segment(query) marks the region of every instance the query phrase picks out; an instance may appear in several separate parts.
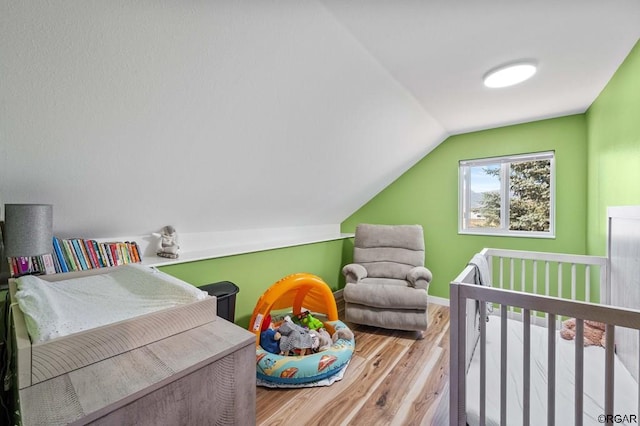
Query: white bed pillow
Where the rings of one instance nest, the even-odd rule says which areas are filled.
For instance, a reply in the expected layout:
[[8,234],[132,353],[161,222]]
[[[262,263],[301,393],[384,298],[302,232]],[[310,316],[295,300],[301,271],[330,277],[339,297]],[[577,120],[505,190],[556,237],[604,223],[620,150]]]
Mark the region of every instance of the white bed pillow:
[[189,303],[208,297],[207,293],[183,281],[155,269],[138,265],[124,265],[108,273],[52,282],[45,281],[35,276],[25,276],[18,279],[16,296],[20,308],[24,314],[28,332],[33,343],[37,343],[156,311]]

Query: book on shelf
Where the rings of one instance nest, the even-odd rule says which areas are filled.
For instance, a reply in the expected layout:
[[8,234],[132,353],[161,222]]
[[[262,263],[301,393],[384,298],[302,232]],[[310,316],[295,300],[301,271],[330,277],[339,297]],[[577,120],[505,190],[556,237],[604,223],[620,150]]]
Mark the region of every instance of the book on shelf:
[[49,274],[69,272],[117,266],[129,263],[140,263],[142,258],[138,244],[134,242],[99,242],[95,240],[77,238],[63,239],[54,236],[52,245],[53,249],[52,253],[39,256],[27,257],[18,257],[8,258],[10,273],[12,277],[28,274]]
[[76,271],[80,269],[72,244],[69,240],[62,240],[62,244],[64,248],[65,252],[64,254],[66,259],[70,266],[70,271]]
[[48,253],[41,256],[40,257],[43,264],[44,272],[46,274],[54,274],[56,273],[55,264],[53,257],[54,257],[52,253]]
[[59,266],[58,272],[69,272],[69,267],[67,262],[63,254],[61,244],[59,239],[53,236],[53,243],[55,258],[54,258]]
[[89,240],[85,240],[84,243],[87,254],[88,252],[89,259],[94,269],[95,268],[99,268],[104,266],[99,262],[99,261],[93,247],[93,241]]
[[77,261],[80,270],[85,270],[89,269],[86,262],[86,257],[82,250],[80,245],[79,243],[79,239],[71,239],[70,241],[72,249],[73,249],[75,258]]

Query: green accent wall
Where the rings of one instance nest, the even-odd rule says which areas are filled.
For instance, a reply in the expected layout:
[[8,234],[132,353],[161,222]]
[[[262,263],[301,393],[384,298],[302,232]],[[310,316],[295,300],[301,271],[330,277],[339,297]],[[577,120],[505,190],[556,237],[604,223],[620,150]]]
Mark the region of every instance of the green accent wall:
[[236,297],[236,308],[235,323],[246,328],[249,323],[251,315],[259,298],[273,283],[286,276],[294,273],[305,272],[314,274],[322,278],[334,291],[338,289],[342,260],[343,240],[332,241],[258,252],[166,266],[158,268],[167,273],[197,286],[222,281],[231,281],[241,289]]
[[638,42],[599,96],[587,111],[588,151],[588,254],[601,255],[606,254],[606,210],[608,206],[640,205],[640,42]]
[[[587,142],[585,116],[581,114],[571,116],[451,136],[418,163],[352,215],[341,224],[341,232],[354,232],[357,223],[402,224],[420,224],[424,227],[426,250],[426,265],[435,275],[429,291],[430,295],[445,298],[449,298],[449,284],[465,266],[473,254],[485,247],[540,251],[552,251],[581,254],[586,252],[586,189],[587,163],[586,146]],[[556,176],[556,238],[552,239],[467,235],[458,235],[458,162],[461,160],[555,150]]]

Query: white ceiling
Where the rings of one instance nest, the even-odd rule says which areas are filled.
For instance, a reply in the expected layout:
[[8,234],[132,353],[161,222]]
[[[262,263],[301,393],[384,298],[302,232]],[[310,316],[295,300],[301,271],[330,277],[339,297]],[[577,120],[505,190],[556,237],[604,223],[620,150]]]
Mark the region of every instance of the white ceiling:
[[[536,0],[430,1],[321,0],[330,11],[395,79],[401,83],[449,133],[453,134],[552,117],[584,112],[599,94],[640,36],[640,0]],[[494,67],[521,59],[535,59],[540,66],[534,78],[516,87],[500,89],[487,89],[482,84],[483,75]]]
[[[588,109],[640,36],[640,0],[435,1],[295,0],[219,0],[204,2],[165,0],[98,0],[90,2],[0,2],[0,203],[32,202],[54,204],[54,231],[61,236],[106,237],[149,234],[170,223],[181,233],[339,224],[452,134],[580,112]],[[533,79],[511,89],[488,90],[482,86],[482,74],[501,63],[532,57],[541,65]]]

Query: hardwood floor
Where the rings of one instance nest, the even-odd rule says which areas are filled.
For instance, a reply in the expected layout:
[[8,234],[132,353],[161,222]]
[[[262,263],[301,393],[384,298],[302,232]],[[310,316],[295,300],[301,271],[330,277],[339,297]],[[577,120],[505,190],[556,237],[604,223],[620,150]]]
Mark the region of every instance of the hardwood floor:
[[424,339],[417,341],[415,332],[402,332],[349,324],[356,337],[356,351],[342,379],[327,387],[288,389],[257,388],[257,425],[264,425],[412,425],[446,425],[448,420],[449,330],[449,307],[429,304],[429,325]]

